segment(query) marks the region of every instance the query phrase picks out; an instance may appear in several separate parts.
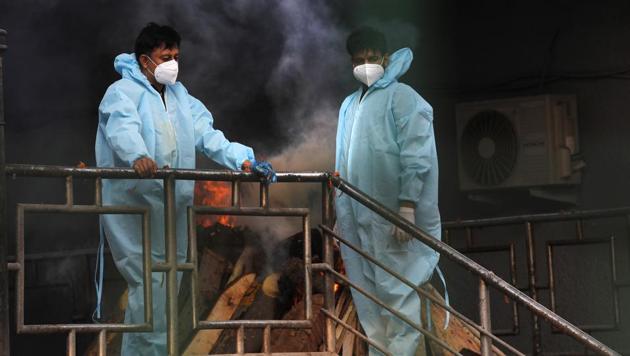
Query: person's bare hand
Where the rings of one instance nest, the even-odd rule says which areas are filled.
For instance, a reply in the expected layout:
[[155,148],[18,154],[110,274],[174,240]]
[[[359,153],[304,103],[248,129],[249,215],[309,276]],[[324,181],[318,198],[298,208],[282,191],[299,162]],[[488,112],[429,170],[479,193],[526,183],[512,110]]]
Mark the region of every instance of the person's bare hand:
[[133,165],[134,170],[142,177],[144,178],[148,177],[152,177],[157,171],[158,167],[155,161],[147,157],[143,157],[136,160]]

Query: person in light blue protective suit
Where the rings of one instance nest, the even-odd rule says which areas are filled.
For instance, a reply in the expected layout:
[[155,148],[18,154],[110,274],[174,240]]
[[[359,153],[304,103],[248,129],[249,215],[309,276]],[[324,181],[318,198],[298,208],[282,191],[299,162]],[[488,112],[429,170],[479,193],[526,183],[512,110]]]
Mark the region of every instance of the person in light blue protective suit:
[[[352,59],[355,78],[364,83],[362,87],[344,100],[340,109],[336,142],[336,169],[342,177],[361,190],[423,229],[437,239],[441,239],[441,223],[438,208],[438,166],[433,128],[432,107],[411,87],[397,81],[410,67],[413,55],[411,49],[403,48],[388,56],[384,36],[373,28],[363,27],[349,35],[347,47]],[[438,253],[410,236],[364,206],[341,193],[336,200],[337,230],[346,238],[418,286],[430,280],[439,258]],[[416,323],[420,324],[421,301],[416,292],[386,272],[343,245],[341,250],[348,278]],[[355,290],[351,290],[360,321],[368,337],[378,342],[395,356],[414,356],[422,337],[420,333]],[[370,355],[381,355],[376,349],[370,347]]]
[[[213,129],[213,117],[201,102],[189,94],[184,86],[176,80],[180,38],[175,30],[167,26],[150,24],[142,30],[136,41],[135,54],[119,54],[114,61],[115,70],[123,77],[108,88],[99,106],[99,121],[95,148],[97,165],[101,167],[132,167],[143,177],[151,176],[158,167],[195,169],[195,151],[201,152],[214,161],[232,170],[261,168],[268,174],[273,172],[267,162],[255,163],[253,150],[241,144],[228,141],[221,131]],[[102,215],[101,225],[109,244],[115,264],[128,283],[128,304],[125,315],[125,323],[144,323],[142,275],[141,217],[132,215]],[[162,180],[103,180],[103,205],[123,205],[148,207],[150,212],[151,255],[154,263],[165,260],[163,185]],[[152,273],[154,332],[123,334],[122,355],[166,355],[165,276],[161,273]],[[193,204],[193,181],[176,181],[176,208],[177,258],[179,262],[185,261],[187,250],[187,230],[186,207]]]

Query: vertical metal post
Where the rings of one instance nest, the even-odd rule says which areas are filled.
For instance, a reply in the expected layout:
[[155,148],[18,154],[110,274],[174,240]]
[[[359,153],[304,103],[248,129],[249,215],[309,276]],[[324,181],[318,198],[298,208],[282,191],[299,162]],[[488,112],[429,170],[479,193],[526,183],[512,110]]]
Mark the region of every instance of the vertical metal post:
[[164,181],[164,203],[165,225],[165,251],[166,257],[165,262],[168,267],[166,274],[166,290],[167,341],[168,356],[178,356],[178,336],[177,332],[178,320],[177,310],[178,306],[177,273],[177,250],[176,219],[175,180],[173,175],[169,175]]
[[231,194],[231,203],[233,207],[239,207],[240,205],[240,182],[238,181],[233,181],[231,185],[232,185]]
[[197,233],[195,221],[195,213],[192,207],[188,207],[188,225],[189,251],[188,249],[189,262],[193,265],[193,269],[191,272],[191,285],[192,293],[191,297],[192,311],[192,325],[195,330],[198,326],[198,320],[197,301],[199,293],[198,280],[198,267],[197,244]]
[[244,353],[244,328],[245,327],[241,326],[237,329],[237,334],[236,353],[240,355]]
[[4,129],[5,125],[4,116],[3,76],[3,64],[2,60],[3,54],[7,47],[6,42],[7,31],[0,29],[0,355],[10,355],[10,349],[9,331],[8,288],[7,250],[8,246],[6,199],[6,177],[5,168],[6,164],[5,159],[5,142]]
[[473,243],[472,228],[468,227],[465,229],[466,233],[466,247],[468,248],[472,248]]
[[102,206],[102,180],[101,178],[97,178],[95,181],[95,192],[94,205],[98,206]]
[[71,206],[74,204],[74,195],[73,178],[72,176],[68,176],[67,178],[66,176],[66,205]]
[[[322,224],[332,229],[332,205],[331,192],[333,192],[328,182],[322,182]],[[325,307],[330,313],[334,312],[335,308],[334,282],[333,278],[329,273],[325,273],[324,278],[325,287],[324,300]],[[336,348],[335,341],[336,343],[335,327],[332,318],[326,318],[325,325],[326,351],[331,353],[335,353]],[[325,231],[323,234],[323,262],[334,268],[334,261],[332,239]]]
[[262,352],[267,355],[267,354],[271,354],[270,337],[271,339],[271,328],[268,324],[264,329],[263,340],[263,345]]
[[[480,323],[481,327],[488,331],[488,332],[492,332],[491,325],[490,300],[489,291],[484,280],[480,278],[479,283],[479,303]],[[481,356],[488,356],[492,355],[492,346],[491,339],[485,334],[480,334],[481,346]]]
[[71,330],[68,335],[67,338],[67,356],[75,356],[76,354],[76,330]]
[[[535,248],[532,223],[530,222],[525,222],[526,232],[527,259],[530,295],[533,300],[537,302],[538,301],[537,294],[536,271],[535,266]],[[540,323],[537,315],[532,314],[533,332],[533,355],[538,355],[542,353],[541,344],[541,338]]]
[[269,184],[265,183],[260,183],[260,207],[264,208],[268,208],[269,206]]
[[309,219],[310,219],[308,215],[303,217],[304,243],[304,262],[305,284],[305,318],[311,321],[312,317],[312,260],[311,247],[312,249],[311,235]]
[[106,356],[107,352],[107,345],[106,330],[102,330],[99,332],[98,339],[98,356]]
[[582,219],[578,219],[576,222],[576,231],[577,239],[581,241],[584,238],[583,233],[583,223]]

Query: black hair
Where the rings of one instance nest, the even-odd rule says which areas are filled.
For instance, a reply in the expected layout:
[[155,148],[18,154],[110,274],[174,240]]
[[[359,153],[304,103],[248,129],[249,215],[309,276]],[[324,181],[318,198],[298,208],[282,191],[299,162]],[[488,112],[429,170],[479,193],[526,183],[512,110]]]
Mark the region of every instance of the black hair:
[[181,37],[175,29],[166,25],[160,25],[152,22],[142,29],[135,42],[135,46],[134,50],[136,58],[138,62],[141,55],[146,55],[150,56],[151,52],[155,49],[164,46],[169,49],[175,48],[180,46]]
[[387,53],[387,46],[385,37],[383,33],[371,27],[364,26],[354,30],[347,38],[346,49],[351,56],[361,51],[366,50],[380,51],[383,54]]

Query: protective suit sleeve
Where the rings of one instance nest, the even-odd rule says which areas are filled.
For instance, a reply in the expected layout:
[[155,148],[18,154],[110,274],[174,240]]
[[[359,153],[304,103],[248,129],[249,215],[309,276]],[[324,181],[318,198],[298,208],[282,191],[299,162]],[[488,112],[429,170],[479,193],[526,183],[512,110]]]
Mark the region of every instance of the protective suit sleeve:
[[112,149],[121,160],[125,162],[131,167],[138,158],[145,157],[150,157],[145,143],[140,133],[142,126],[141,120],[135,105],[132,100],[119,90],[110,88],[103,98],[100,104],[99,109],[101,120],[100,124],[106,139]]
[[227,140],[222,132],[213,128],[213,117],[206,107],[197,99],[189,95],[189,100],[191,104],[191,111],[193,119],[195,138],[195,146],[197,150],[204,153],[207,157],[220,164],[233,170],[240,170],[244,161],[249,160],[254,160],[254,153],[251,147]]
[[432,157],[434,151],[433,122],[433,114],[431,106],[427,103],[412,89],[405,85],[401,85],[393,95],[392,108],[397,131],[397,141],[400,151],[399,159],[401,168],[400,178],[400,192],[398,197],[399,201],[410,201],[417,204],[422,192],[426,174],[431,169]]

